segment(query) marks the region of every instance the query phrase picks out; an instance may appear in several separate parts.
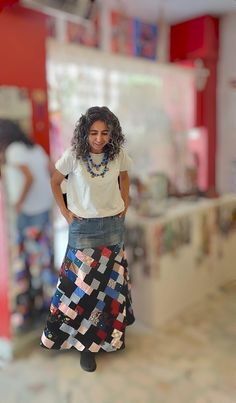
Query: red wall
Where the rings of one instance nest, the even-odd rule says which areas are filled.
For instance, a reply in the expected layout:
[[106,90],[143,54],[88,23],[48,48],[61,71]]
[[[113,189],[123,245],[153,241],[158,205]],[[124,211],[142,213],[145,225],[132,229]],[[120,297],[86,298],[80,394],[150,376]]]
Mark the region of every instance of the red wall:
[[49,140],[48,133],[49,127],[47,101],[46,65],[46,51],[45,47],[46,41],[46,17],[39,13],[25,9],[19,6],[15,6],[9,9],[4,9],[0,14],[0,57],[1,61],[0,76],[0,85],[9,85],[27,88],[32,102],[33,122],[33,131],[32,135],[35,141],[39,143],[49,152]]
[[[49,151],[49,128],[47,98],[47,89],[45,64],[46,58],[45,48],[46,38],[46,29],[45,16],[17,6],[8,9],[4,9],[0,14],[0,58],[1,62],[0,71],[0,85],[5,85],[23,87],[27,89],[32,103],[32,125],[33,129],[32,136],[34,140],[43,146],[48,153]],[[2,199],[3,191],[0,187],[0,218],[1,226],[0,237],[1,241],[0,250],[0,256],[1,260],[0,269],[0,306],[1,310],[0,333],[0,337],[10,338],[11,334],[10,327],[10,320],[8,292],[9,288],[8,283],[8,263],[6,253],[6,246],[5,234],[3,226],[4,223]]]
[[196,126],[202,126],[206,128],[208,137],[208,173],[207,182],[208,188],[215,187],[216,140],[217,136],[216,129],[216,98],[217,76],[217,69],[219,42],[219,19],[211,16],[203,16],[171,27],[170,61],[174,62],[191,61],[193,64],[195,59],[200,58],[202,59],[206,68],[209,69],[210,74],[205,89],[197,92]]
[[204,58],[218,58],[219,36],[219,19],[211,16],[204,16],[171,26],[171,36],[170,51],[171,61],[175,61],[187,59]]

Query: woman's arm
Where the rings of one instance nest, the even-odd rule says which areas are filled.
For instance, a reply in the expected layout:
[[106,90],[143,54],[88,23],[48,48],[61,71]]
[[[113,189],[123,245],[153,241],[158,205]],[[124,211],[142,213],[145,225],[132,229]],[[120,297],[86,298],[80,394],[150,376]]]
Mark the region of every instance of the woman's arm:
[[125,208],[123,212],[122,211],[121,216],[123,216],[125,215],[129,205],[129,178],[128,171],[122,171],[119,176],[120,188],[121,195],[124,202]]
[[66,207],[61,188],[61,184],[64,179],[65,176],[62,174],[56,169],[55,168],[51,178],[51,186],[54,197],[57,204],[62,214],[70,225],[71,221],[72,222],[75,215]]
[[24,183],[22,191],[18,200],[15,205],[15,208],[17,212],[20,212],[22,207],[22,205],[33,183],[33,179],[34,180],[31,172],[27,165],[17,165],[16,167],[21,171],[24,177]]

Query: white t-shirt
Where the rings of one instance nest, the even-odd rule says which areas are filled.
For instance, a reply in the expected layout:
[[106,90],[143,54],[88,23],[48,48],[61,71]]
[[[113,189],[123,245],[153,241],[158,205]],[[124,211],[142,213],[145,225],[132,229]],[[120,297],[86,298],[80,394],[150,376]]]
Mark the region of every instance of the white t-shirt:
[[25,178],[23,174],[16,165],[25,165],[29,168],[33,178],[33,183],[27,194],[22,206],[22,212],[29,215],[38,214],[47,211],[51,208],[53,199],[50,184],[50,177],[48,169],[48,156],[41,146],[37,145],[30,147],[26,146],[24,143],[14,142],[8,146],[5,154],[6,160],[5,175],[8,194],[10,204],[15,204],[18,200],[23,188]]
[[[56,163],[56,169],[65,176],[69,174],[67,184],[67,196],[68,208],[75,214],[81,217],[85,218],[106,217],[115,215],[124,210],[124,203],[119,189],[118,178],[121,171],[127,171],[129,168],[132,162],[124,149],[121,149],[120,153],[113,161],[109,161],[108,164],[109,171],[106,172],[104,176],[92,177],[88,171],[86,163],[81,159],[76,159],[71,147],[65,151],[60,159]],[[102,161],[104,154],[90,154],[94,163],[98,165]],[[97,171],[93,167],[93,171],[98,173],[103,171]],[[99,169],[103,170],[104,166]]]

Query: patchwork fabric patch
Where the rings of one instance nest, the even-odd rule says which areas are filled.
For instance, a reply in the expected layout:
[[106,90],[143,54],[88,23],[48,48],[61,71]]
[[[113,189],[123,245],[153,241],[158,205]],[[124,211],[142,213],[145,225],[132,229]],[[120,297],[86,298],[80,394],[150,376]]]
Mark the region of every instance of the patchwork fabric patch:
[[121,348],[124,340],[124,331],[126,326],[134,322],[128,269],[123,247],[118,245],[82,249],[68,248],[60,272],[57,288],[53,297],[47,322],[41,340],[41,346],[51,349],[69,349],[73,347],[79,350],[88,349],[93,352],[97,352],[101,349],[109,352]]

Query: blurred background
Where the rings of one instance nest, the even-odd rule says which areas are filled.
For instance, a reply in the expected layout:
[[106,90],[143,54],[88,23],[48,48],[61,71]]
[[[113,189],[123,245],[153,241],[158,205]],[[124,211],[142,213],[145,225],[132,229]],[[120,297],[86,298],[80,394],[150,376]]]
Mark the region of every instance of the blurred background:
[[[18,179],[12,179],[6,166],[6,160],[1,149],[0,207],[0,381],[2,398],[10,402],[44,401],[68,403],[72,402],[213,403],[236,403],[236,349],[235,345],[236,283],[236,94],[236,0],[21,0],[1,0],[0,5],[0,119],[7,119],[18,124],[31,141],[41,146],[53,163],[59,158],[65,148],[69,146],[75,123],[89,106],[106,105],[118,116],[127,139],[126,146],[133,161],[130,177],[130,207],[126,219],[126,246],[132,283],[132,292],[136,323],[128,329],[126,352],[98,355],[98,370],[92,376],[82,372],[79,365],[79,353],[74,350],[67,352],[41,351],[39,341],[67,242],[67,224],[54,205],[50,211],[50,228],[45,232],[31,232],[23,249],[16,232],[17,213],[12,202],[17,193]],[[35,310],[28,312],[24,302],[28,291],[24,271],[25,254],[30,271],[30,291]]]

